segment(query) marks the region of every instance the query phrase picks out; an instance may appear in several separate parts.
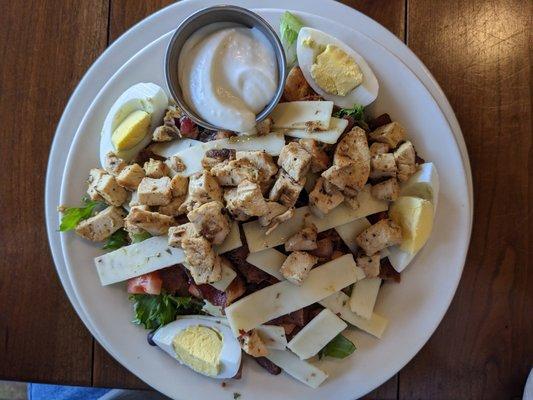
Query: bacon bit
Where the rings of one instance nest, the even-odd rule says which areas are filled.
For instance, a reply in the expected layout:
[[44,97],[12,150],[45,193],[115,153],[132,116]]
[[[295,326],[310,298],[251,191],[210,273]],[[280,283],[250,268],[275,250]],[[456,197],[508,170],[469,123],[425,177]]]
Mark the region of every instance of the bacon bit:
[[392,122],[392,120],[390,116],[386,113],[384,113],[373,119],[368,122],[368,125],[371,131],[373,131],[379,127],[387,124]]
[[190,118],[186,116],[182,116],[180,119],[180,132],[182,137],[188,137],[186,138],[196,139],[199,133],[199,131],[197,126]]

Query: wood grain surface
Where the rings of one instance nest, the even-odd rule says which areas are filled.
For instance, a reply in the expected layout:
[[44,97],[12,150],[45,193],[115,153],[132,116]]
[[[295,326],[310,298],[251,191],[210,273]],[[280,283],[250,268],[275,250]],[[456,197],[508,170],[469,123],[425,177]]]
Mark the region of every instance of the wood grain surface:
[[[447,315],[427,345],[400,373],[365,398],[370,399],[499,399],[520,398],[528,371],[533,363],[532,289],[532,274],[527,272],[531,250],[531,104],[531,2],[518,0],[345,0],[341,1],[378,21],[407,43],[433,73],[451,102],[461,125],[468,147],[474,176],[475,220],[471,246],[461,284]],[[135,23],[172,2],[168,0],[118,0],[9,2],[0,0],[0,119],[3,123],[3,142],[0,146],[0,167],[4,184],[0,188],[3,220],[0,229],[0,379],[54,382],[111,387],[147,388],[145,384],[119,365],[92,338],[72,309],[58,281],[49,253],[43,218],[42,201],[47,155],[56,124],[72,90],[88,67],[105,48]]]

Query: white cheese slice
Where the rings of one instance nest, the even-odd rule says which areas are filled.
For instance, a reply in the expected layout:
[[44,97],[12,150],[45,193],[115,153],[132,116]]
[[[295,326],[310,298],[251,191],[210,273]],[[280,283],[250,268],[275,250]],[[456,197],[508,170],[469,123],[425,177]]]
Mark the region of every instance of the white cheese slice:
[[294,354],[289,351],[275,350],[270,350],[268,355],[265,357],[282,369],[284,372],[303,383],[313,388],[318,388],[322,382],[326,380],[328,376],[326,373],[310,363],[306,361],[301,360]]
[[226,237],[223,243],[219,245],[215,245],[214,248],[217,253],[220,254],[233,250],[237,248],[242,247],[242,244],[238,222],[234,221],[233,222],[229,233]]
[[352,255],[348,254],[313,269],[300,287],[287,281],[280,282],[255,292],[235,302],[224,310],[234,333],[241,330],[248,331],[266,322],[278,317],[300,309],[323,299],[351,284],[357,280],[355,269],[356,265]]
[[262,325],[256,328],[259,336],[267,348],[281,350],[285,350],[287,345],[287,340],[285,334],[285,330],[283,327],[275,325]]
[[351,311],[355,312],[359,316],[367,320],[371,318],[373,313],[374,308],[382,281],[380,278],[368,278],[357,281],[353,286],[349,303]]
[[215,288],[220,291],[225,291],[230,284],[237,275],[235,271],[231,268],[223,265],[222,270],[222,276],[220,280],[216,282],[211,283],[211,285]]
[[[119,282],[173,265],[182,263],[186,260],[182,249],[172,247],[168,245],[168,236],[164,235],[150,238],[138,243],[128,245],[114,251],[95,258],[94,260],[102,285],[107,285]],[[238,223],[234,222],[228,235],[222,244],[214,247],[215,250],[219,255],[242,246],[242,242],[240,236]],[[226,271],[226,279],[221,283],[222,287],[229,279],[231,272]]]
[[234,149],[238,151],[244,151],[263,150],[274,156],[278,156],[282,148],[285,144],[285,139],[283,134],[271,133],[261,136],[239,136],[206,142],[183,150],[174,154],[179,157],[186,167],[184,171],[179,174],[189,176],[203,170],[201,162],[206,152],[211,149],[224,149],[222,148]]
[[310,132],[304,129],[288,129],[280,131],[280,133],[283,133],[287,136],[303,139],[314,139],[320,142],[331,144],[335,144],[340,136],[344,131],[348,123],[347,119],[331,117],[330,124],[327,130],[319,131],[314,131]]
[[314,318],[299,332],[292,338],[287,347],[297,355],[300,359],[304,360],[313,357],[333,339],[347,327],[346,323],[327,308],[323,310]]
[[204,299],[204,306],[202,307],[202,311],[212,316],[217,317],[225,318],[225,316],[222,311],[224,310],[221,306],[217,306]]
[[284,276],[281,274],[280,269],[287,256],[276,249],[270,248],[264,250],[249,254],[246,260],[249,263],[280,280],[285,280]]
[[167,142],[156,143],[149,146],[149,150],[153,152],[153,153],[162,157],[168,158],[178,153],[187,149],[201,144],[203,142],[196,140],[187,138],[183,138]]
[[355,239],[360,233],[371,225],[367,218],[361,218],[354,221],[335,227],[335,229],[343,241],[352,252],[356,252],[358,246],[357,245]]
[[276,106],[271,114],[274,129],[282,128],[291,129],[304,129],[311,126],[319,130],[326,130],[330,127],[330,122],[333,109],[333,102],[329,101],[295,101],[280,103]]
[[343,292],[338,292],[318,302],[322,305],[329,309],[334,313],[347,322],[352,325],[378,338],[381,338],[386,328],[388,323],[387,319],[373,312],[371,319],[365,319],[358,316],[350,310],[349,302],[350,298]]
[[137,243],[126,246],[100,256],[94,259],[95,265],[102,285],[107,285],[122,281],[176,264],[182,263],[186,257],[181,249],[168,246],[168,236],[156,236]]
[[359,209],[355,210],[343,203],[334,209],[322,218],[312,215],[307,206],[296,209],[293,217],[289,220],[281,224],[272,232],[266,236],[267,227],[262,227],[257,220],[243,224],[244,231],[250,252],[254,252],[277,246],[284,243],[290,237],[302,229],[306,215],[309,215],[309,221],[315,224],[319,232],[324,231],[375,213],[387,210],[388,206],[387,202],[375,199],[368,192],[362,192]]

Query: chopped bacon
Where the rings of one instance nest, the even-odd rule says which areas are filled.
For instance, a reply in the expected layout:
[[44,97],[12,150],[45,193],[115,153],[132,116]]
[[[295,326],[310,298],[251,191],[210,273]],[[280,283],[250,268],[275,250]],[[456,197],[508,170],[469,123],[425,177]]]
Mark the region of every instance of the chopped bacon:
[[198,298],[207,300],[215,306],[219,306],[224,308],[229,305],[245,293],[246,288],[242,279],[238,275],[225,290],[224,292],[218,290],[210,284],[204,284],[198,285],[191,281],[190,281],[188,290],[191,295]]
[[243,276],[247,283],[258,284],[264,282],[271,284],[279,282],[276,278],[261,270],[246,261],[249,251],[248,247],[245,243],[243,246],[225,253],[224,255]]
[[281,373],[281,368],[276,365],[268,359],[264,357],[254,357],[254,360],[262,367],[271,374],[273,375],[277,375]]
[[181,264],[177,264],[160,270],[159,271],[162,281],[162,287],[165,292],[171,294],[181,296],[187,296],[189,293],[188,289],[189,287],[189,278],[184,268]]
[[127,283],[127,293],[134,294],[150,294],[157,295],[161,293],[162,281],[160,276],[159,271],[155,271],[133,278],[129,279]]
[[387,211],[384,211],[377,213],[367,216],[368,221],[373,225],[383,219],[387,219],[388,217],[388,213]]
[[334,249],[334,245],[333,241],[331,237],[326,237],[317,241],[317,248],[309,252],[311,254],[319,258],[321,261],[330,260]]
[[184,137],[195,139],[198,137],[199,131],[198,127],[190,118],[186,116],[182,116],[180,119],[180,123],[179,127],[181,136]]
[[384,113],[373,119],[368,122],[368,125],[371,131],[373,131],[379,127],[385,125],[386,125],[392,122],[391,118],[388,113]]
[[391,280],[397,283],[401,282],[401,274],[394,269],[388,258],[383,258],[380,262],[380,273],[378,277],[384,280]]

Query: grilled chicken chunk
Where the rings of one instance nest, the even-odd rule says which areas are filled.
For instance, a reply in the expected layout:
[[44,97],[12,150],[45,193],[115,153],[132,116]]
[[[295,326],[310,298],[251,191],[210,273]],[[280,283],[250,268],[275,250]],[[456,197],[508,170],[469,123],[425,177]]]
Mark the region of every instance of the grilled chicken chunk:
[[372,196],[380,200],[393,201],[397,199],[400,191],[400,187],[396,178],[392,178],[385,181],[379,183],[372,186],[371,192]]
[[75,231],[78,235],[92,241],[103,241],[116,231],[124,226],[124,220],[125,214],[122,208],[110,206],[97,214],[87,219],[82,221],[76,226]]
[[270,191],[269,196],[269,200],[276,201],[289,208],[294,206],[305,184],[305,177],[300,181],[298,182],[291,178],[284,170],[279,170],[276,181]]
[[307,277],[312,267],[318,262],[318,258],[308,253],[301,251],[295,251],[289,255],[282,265],[280,271],[285,278],[292,283],[297,285],[301,285]]
[[400,244],[402,240],[401,228],[394,222],[388,219],[382,219],[375,224],[372,225],[359,234],[356,238],[357,245],[362,248],[366,255],[371,256],[383,249],[390,246]]
[[121,186],[127,189],[132,190],[137,190],[140,183],[145,176],[145,172],[143,168],[138,164],[134,163],[134,164],[129,165],[122,169],[116,178],[117,183]]
[[334,185],[328,185],[326,180],[321,176],[317,181],[314,188],[309,195],[309,204],[312,212],[319,217],[322,217],[328,213],[343,202],[344,198],[343,194]]
[[376,254],[372,256],[361,256],[357,257],[356,262],[357,266],[361,268],[364,272],[367,278],[374,278],[379,276],[380,270],[380,254]]
[[141,204],[151,206],[156,206],[167,205],[170,201],[172,196],[171,191],[171,179],[165,176],[157,179],[148,177],[142,179],[137,189],[138,199]]
[[379,127],[369,134],[371,140],[379,142],[388,144],[392,149],[397,148],[398,144],[406,139],[405,129],[397,122],[392,122],[385,125]]
[[296,181],[301,181],[307,174],[311,165],[311,156],[298,142],[290,142],[282,148],[278,160],[278,165],[284,169],[290,177]]
[[230,231],[230,224],[227,216],[222,213],[223,205],[217,201],[213,201],[202,205],[189,212],[187,216],[198,232],[212,243],[215,244],[221,244],[229,233]]
[[142,207],[137,206],[132,208],[125,220],[130,225],[139,228],[148,232],[152,235],[163,235],[167,233],[170,227],[174,224],[174,220],[172,217],[156,212],[149,211]]
[[226,201],[226,207],[237,220],[245,220],[252,216],[262,216],[268,213],[269,209],[258,184],[244,179],[237,187],[226,190],[224,197]]

